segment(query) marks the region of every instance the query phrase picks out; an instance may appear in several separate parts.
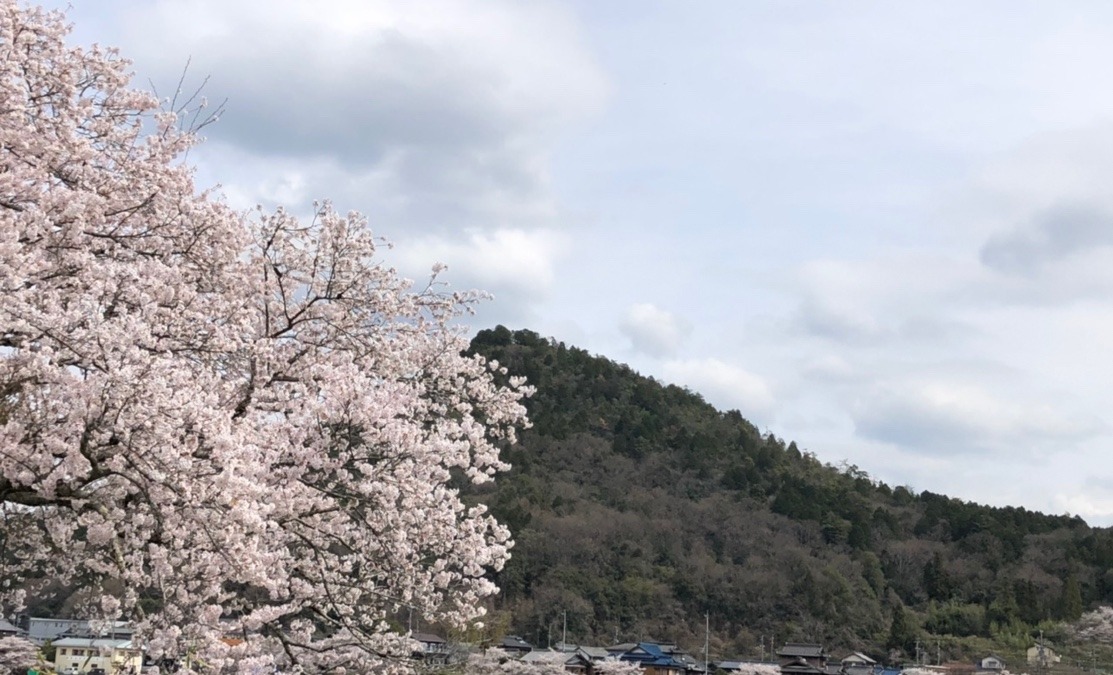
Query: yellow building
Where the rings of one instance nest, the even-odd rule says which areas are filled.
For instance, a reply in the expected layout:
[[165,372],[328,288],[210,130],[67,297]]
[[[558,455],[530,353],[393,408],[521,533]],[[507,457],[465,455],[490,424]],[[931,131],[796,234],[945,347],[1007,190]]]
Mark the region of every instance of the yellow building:
[[138,675],[142,667],[142,652],[128,639],[66,637],[53,641],[51,645],[55,648],[54,667],[58,673],[74,674],[79,673],[102,672],[106,675]]

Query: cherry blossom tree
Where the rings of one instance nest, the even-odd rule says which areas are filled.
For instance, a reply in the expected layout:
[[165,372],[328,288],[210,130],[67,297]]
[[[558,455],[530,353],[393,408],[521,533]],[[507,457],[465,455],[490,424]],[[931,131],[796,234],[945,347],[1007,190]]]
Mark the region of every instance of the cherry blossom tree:
[[617,659],[607,659],[607,660],[596,663],[594,667],[595,672],[599,675],[639,675],[644,671],[639,665],[633,662],[622,661]]
[[1070,626],[1070,632],[1075,640],[1081,642],[1095,642],[1103,644],[1113,644],[1113,607],[1103,605],[1092,611],[1084,614]]
[[28,579],[62,579],[90,591],[89,618],[133,620],[151,655],[182,658],[188,669],[209,672],[257,671],[263,668],[342,673],[405,668],[412,643],[389,623],[403,608],[419,611],[426,620],[461,625],[482,615],[482,600],[497,590],[485,576],[508,559],[509,533],[479,506],[465,506],[452,484],[485,481],[502,468],[497,451],[524,422],[524,383],[478,357],[463,356],[466,340],[454,322],[480,295],[448,292],[435,269],[427,286],[415,287],[380,262],[376,241],[361,216],[318,203],[310,220],[284,211],[237,213],[213,193],[198,191],[182,154],[199,140],[183,119],[197,110],[166,110],[155,97],[130,88],[128,63],[110,49],[68,47],[66,17],[11,0],[0,0],[0,558],[0,600],[9,611],[20,602]]
[[[529,654],[535,658],[522,658],[508,653],[502,649],[494,648],[471,654],[458,670],[464,675],[565,675],[569,672],[565,666],[566,662],[572,657],[572,653],[556,652],[533,652]],[[640,675],[644,670],[635,663],[612,658],[593,663],[593,671],[599,675]]]
[[0,675],[23,675],[39,661],[39,655],[38,648],[27,639],[15,636],[0,638]]

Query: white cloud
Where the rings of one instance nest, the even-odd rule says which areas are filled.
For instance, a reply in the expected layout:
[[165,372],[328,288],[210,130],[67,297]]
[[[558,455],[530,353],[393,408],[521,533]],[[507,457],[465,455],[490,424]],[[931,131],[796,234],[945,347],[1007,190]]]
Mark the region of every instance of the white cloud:
[[567,245],[565,237],[559,233],[547,230],[519,230],[507,229],[490,232],[471,230],[463,238],[434,236],[428,236],[408,240],[392,252],[391,258],[405,273],[415,275],[429,268],[434,261],[448,265],[449,272],[446,277],[474,284],[479,288],[496,294],[501,289],[535,298],[545,296],[554,282],[554,262],[564,251]]
[[969,294],[970,290],[985,274],[975,263],[963,261],[955,256],[931,251],[889,249],[863,260],[816,259],[803,263],[796,273],[794,293],[798,303],[790,321],[789,330],[806,336],[817,337],[846,344],[873,345],[884,342],[921,343],[963,339],[970,327],[961,314],[949,310],[962,307],[952,296]]
[[1059,260],[1096,247],[1107,247],[1113,244],[1113,215],[1099,207],[1073,204],[1065,204],[1038,214],[1033,222],[1009,231],[997,233],[988,240],[981,250],[981,259],[987,265],[1007,273],[1034,274],[1047,262]]
[[202,185],[217,183],[236,207],[281,205],[298,214],[309,210],[313,200],[329,199],[338,209],[364,212],[373,230],[398,246],[388,258],[417,280],[423,278],[434,260],[448,263],[452,285],[485,289],[497,297],[497,313],[486,303],[483,318],[535,322],[553,283],[555,262],[567,247],[563,215],[552,184],[552,157],[558,139],[599,112],[607,100],[609,84],[571,9],[552,1],[524,4],[503,0],[478,4],[465,0],[434,0],[420,5],[396,0],[327,0],[313,5],[297,0],[171,0],[155,3],[126,0],[74,0],[75,41],[120,44],[123,55],[134,60],[140,88],[150,79],[167,95],[190,59],[186,89],[209,77],[204,93],[212,101],[228,99],[221,121],[204,129],[210,140],[191,153]]
[[669,361],[664,364],[663,375],[668,380],[688,387],[701,394],[710,402],[721,409],[737,409],[745,416],[759,424],[768,420],[774,403],[774,396],[771,388],[763,378],[736,365],[714,358]]
[[[152,3],[124,0],[76,0],[71,14],[80,32],[76,39],[121,44],[124,55],[136,61],[138,87],[150,80],[169,95],[189,59],[186,90],[209,77],[203,93],[214,102],[228,98],[221,121],[203,130],[221,150],[203,148],[194,154],[204,173],[218,175],[227,192],[253,204],[294,196],[333,200],[339,207],[363,210],[388,234],[402,228],[445,233],[470,228],[554,227],[558,216],[550,183],[550,158],[556,138],[600,111],[607,97],[608,82],[583,41],[574,14],[558,4],[437,0],[419,5],[393,0],[332,0],[311,5],[297,0],[180,0]],[[115,8],[115,15],[105,11],[104,2]]]
[[161,3],[132,3],[123,20],[111,27],[128,46],[128,55],[165,87],[175,83],[188,56],[194,78],[211,75],[208,95],[230,98],[224,123],[210,131],[263,154],[336,155],[355,165],[374,163],[386,148],[399,146],[459,149],[497,145],[519,135],[560,126],[599,108],[607,86],[590,53],[583,46],[572,14],[554,4],[497,2],[478,4],[454,0],[437,0],[419,5],[397,1],[361,2],[337,0],[310,5],[296,0],[181,0]]
[[1099,420],[1063,411],[1048,403],[1025,401],[989,390],[983,383],[939,380],[911,381],[907,380],[875,388],[856,402],[852,415],[859,434],[905,448],[936,455],[980,453],[1009,453],[1014,455],[1066,446],[1089,438],[1105,429]]
[[667,311],[659,308],[650,303],[637,303],[627,309],[619,327],[623,335],[628,338],[635,350],[658,358],[674,355],[681,347],[693,329],[690,324]]
[[1078,491],[1055,493],[1052,501],[1056,512],[1078,515],[1092,523],[1113,522],[1113,495],[1106,494],[1102,495]]
[[827,354],[810,358],[801,366],[801,371],[807,380],[812,381],[816,380],[834,382],[846,382],[852,380],[857,374],[855,367],[845,358],[836,354]]

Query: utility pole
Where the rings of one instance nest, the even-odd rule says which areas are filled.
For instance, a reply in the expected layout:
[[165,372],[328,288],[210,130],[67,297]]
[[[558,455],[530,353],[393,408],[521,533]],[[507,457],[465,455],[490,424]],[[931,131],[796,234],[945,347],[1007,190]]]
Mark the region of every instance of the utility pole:
[[709,613],[705,613],[705,634],[704,657],[705,655],[704,664],[704,670],[705,674],[709,672]]
[[563,621],[562,644],[562,650],[567,649],[567,612],[566,609],[563,613]]

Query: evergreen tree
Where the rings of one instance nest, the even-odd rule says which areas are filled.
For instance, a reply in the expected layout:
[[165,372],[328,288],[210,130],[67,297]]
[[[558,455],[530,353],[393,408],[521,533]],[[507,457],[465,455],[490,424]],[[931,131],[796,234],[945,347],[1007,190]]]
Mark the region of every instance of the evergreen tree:
[[1083,608],[1080,586],[1075,575],[1071,572],[1068,576],[1064,584],[1060,605],[1060,619],[1067,621],[1076,621],[1081,617]]
[[889,634],[887,641],[887,647],[891,649],[899,649],[909,654],[914,650],[917,632],[912,624],[906,608],[902,605],[897,605],[893,610]]
[[937,550],[930,561],[925,565],[923,573],[923,587],[929,599],[942,601],[950,598],[951,592],[951,583],[943,564],[941,553]]

